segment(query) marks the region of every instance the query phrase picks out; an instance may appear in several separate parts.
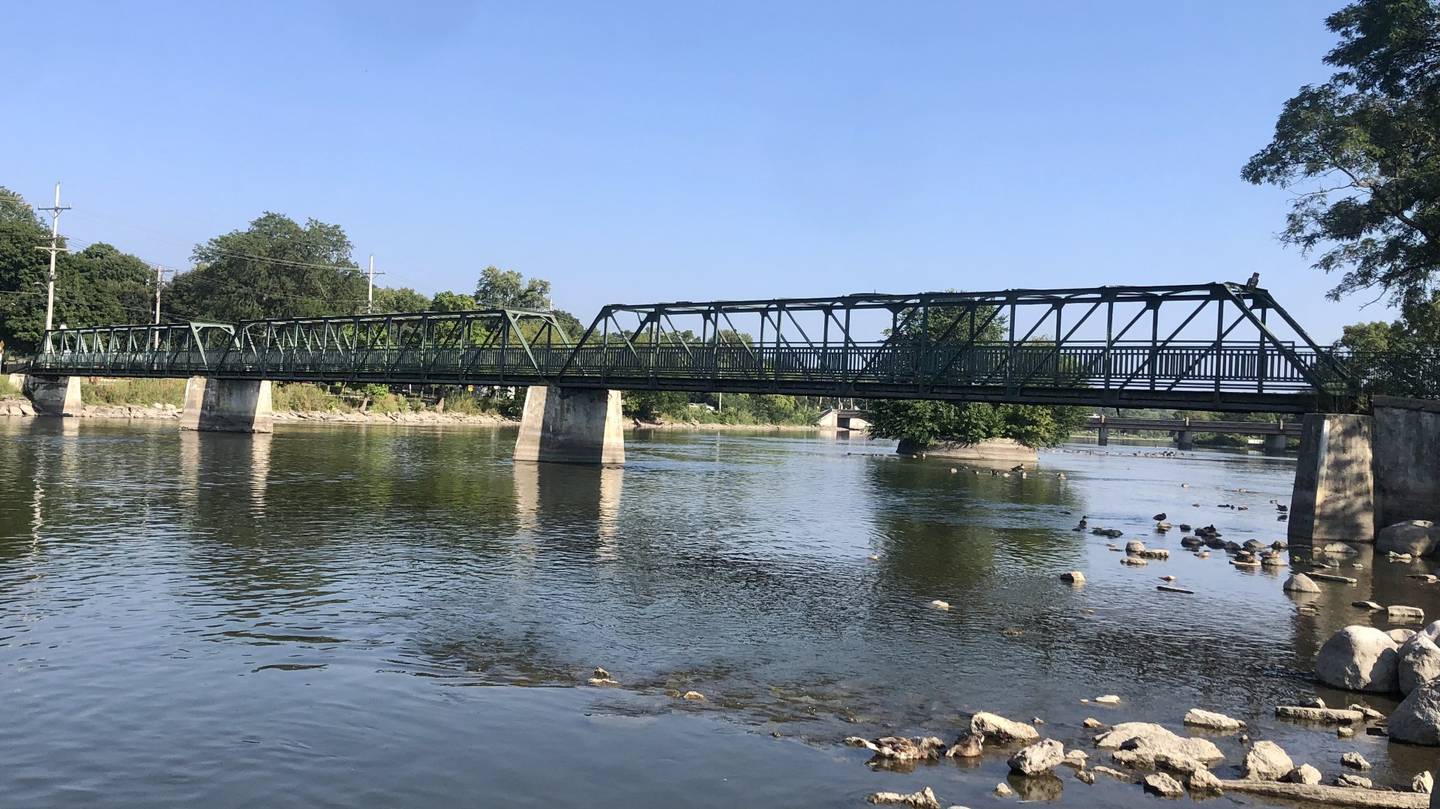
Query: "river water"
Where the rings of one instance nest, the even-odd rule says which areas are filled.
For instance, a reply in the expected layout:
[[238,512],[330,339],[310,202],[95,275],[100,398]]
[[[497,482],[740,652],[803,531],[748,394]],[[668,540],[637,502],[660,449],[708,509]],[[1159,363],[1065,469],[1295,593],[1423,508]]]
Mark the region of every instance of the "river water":
[[[1201,452],[1174,459],[1145,448],[1071,446],[1042,454],[1043,472],[1021,479],[896,458],[891,444],[803,434],[669,433],[630,435],[623,470],[511,463],[512,429],[279,426],[273,436],[178,433],[173,424],[0,418],[0,805],[29,807],[862,806],[868,792],[933,787],[945,803],[985,805],[1007,770],[1003,750],[966,765],[949,760],[904,771],[867,768],[868,753],[839,744],[846,735],[933,734],[951,739],[977,709],[1044,721],[1042,733],[1091,752],[1081,720],[1178,722],[1192,705],[1230,713],[1333,778],[1343,751],[1359,750],[1374,763],[1376,783],[1402,785],[1436,753],[1274,721],[1273,705],[1318,693],[1341,706],[1359,699],[1312,685],[1313,655],[1328,634],[1346,623],[1379,621],[1349,605],[1355,598],[1416,605],[1440,615],[1440,590],[1404,576],[1431,568],[1359,558],[1359,586],[1330,586],[1307,607],[1280,592],[1283,573],[1242,573],[1218,553],[1202,561],[1151,530],[1150,514],[1220,527],[1228,540],[1284,538],[1272,500],[1288,502],[1294,460]],[[1138,787],[1105,778],[1088,787],[1061,767],[1061,781],[1015,787],[1077,807],[1150,805]],[[1081,515],[1174,552],[1172,560],[1127,569],[1102,537],[1070,530]],[[584,684],[595,665],[613,672],[619,688]],[[1185,596],[1155,590],[1166,573],[1197,592]],[[1240,741],[1223,735],[1227,766],[1244,758]],[[1056,579],[1074,568],[1090,582],[1074,589]],[[1124,700],[1115,708],[1080,701],[1111,692]],[[1363,700],[1388,712],[1393,700]]]

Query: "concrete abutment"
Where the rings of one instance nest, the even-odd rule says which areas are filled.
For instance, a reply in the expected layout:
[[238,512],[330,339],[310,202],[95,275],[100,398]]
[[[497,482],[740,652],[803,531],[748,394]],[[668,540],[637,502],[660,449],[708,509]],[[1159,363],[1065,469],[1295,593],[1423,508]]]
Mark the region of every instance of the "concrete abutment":
[[39,376],[27,374],[24,378],[23,393],[32,403],[38,416],[74,416],[81,414],[83,405],[79,376],[62,377]]
[[268,381],[209,378],[196,376],[187,381],[184,406],[180,422],[181,430],[264,433],[273,433],[272,383]]
[[619,391],[541,386],[532,386],[528,389],[513,460],[531,462],[553,462],[598,465],[619,465],[625,462],[621,395]]
[[1369,416],[1326,414],[1311,414],[1304,417],[1295,481],[1289,512],[1288,539],[1297,545],[1334,541],[1373,542],[1375,532],[1372,420]]

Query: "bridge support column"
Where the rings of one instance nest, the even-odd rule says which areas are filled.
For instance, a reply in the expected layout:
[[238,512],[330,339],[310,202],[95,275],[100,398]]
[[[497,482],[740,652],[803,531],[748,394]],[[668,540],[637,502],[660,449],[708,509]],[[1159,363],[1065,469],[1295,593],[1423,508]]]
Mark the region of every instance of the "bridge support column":
[[1193,433],[1188,430],[1176,431],[1176,443],[1178,450],[1187,451],[1193,450],[1194,445],[1193,440]]
[[523,414],[514,454],[515,461],[572,463],[598,465],[620,465],[625,461],[620,391],[614,391],[543,386],[531,386],[527,390]]
[[1377,396],[1374,400],[1374,466],[1376,506],[1376,526],[1380,528],[1407,520],[1428,520],[1440,522],[1440,402]]
[[1097,440],[1098,446],[1109,446],[1110,430],[1109,426],[1102,422],[1098,428],[1098,438]]
[[1288,436],[1281,434],[1266,435],[1263,440],[1263,450],[1266,455],[1274,455],[1283,454],[1288,448]]
[[1331,541],[1374,542],[1375,531],[1373,454],[1372,441],[1373,424],[1371,417],[1354,415],[1310,414],[1304,417],[1295,483],[1289,513],[1288,540],[1300,545]]
[[243,380],[191,377],[187,382],[184,408],[181,415],[180,426],[182,430],[264,433],[273,432],[272,385],[270,381]]
[[72,376],[50,377],[27,374],[24,379],[23,393],[32,403],[37,415],[50,416],[75,416],[81,414],[83,405],[79,377]]

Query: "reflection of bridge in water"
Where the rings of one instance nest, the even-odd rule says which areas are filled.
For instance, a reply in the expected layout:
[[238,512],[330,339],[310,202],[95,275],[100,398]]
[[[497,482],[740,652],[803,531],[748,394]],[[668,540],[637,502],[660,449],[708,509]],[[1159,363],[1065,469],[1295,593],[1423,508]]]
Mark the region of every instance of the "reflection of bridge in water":
[[[567,334],[552,312],[501,310],[83,328],[46,333],[44,351],[30,361],[26,387],[40,411],[58,415],[79,408],[78,376],[190,377],[182,426],[205,430],[269,431],[271,381],[529,387],[515,458],[609,464],[624,462],[619,390],[734,392],[815,396],[1304,414],[1352,411],[1361,399],[1345,355],[1318,345],[1266,290],[1229,283],[962,292],[606,306],[579,337]],[[1369,416],[1310,416],[1301,431],[1302,461],[1291,525],[1292,535],[1332,521],[1335,536],[1371,535],[1376,483],[1370,474],[1371,430]],[[1374,424],[1378,444],[1389,440],[1401,462],[1389,478],[1410,479],[1408,501],[1440,503],[1440,472],[1416,473],[1414,448],[1440,444],[1440,413],[1395,419],[1397,434],[1386,440],[1383,419]]]

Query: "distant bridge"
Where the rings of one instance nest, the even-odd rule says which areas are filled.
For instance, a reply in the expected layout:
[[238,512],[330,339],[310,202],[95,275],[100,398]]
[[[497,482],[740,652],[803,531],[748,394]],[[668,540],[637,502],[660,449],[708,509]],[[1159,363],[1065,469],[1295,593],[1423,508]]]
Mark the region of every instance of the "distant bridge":
[[1097,431],[1097,443],[1102,446],[1108,445],[1112,429],[1127,432],[1168,432],[1174,434],[1177,445],[1184,450],[1193,447],[1193,434],[1199,432],[1233,435],[1263,436],[1266,451],[1282,451],[1287,448],[1289,437],[1299,438],[1302,433],[1302,423],[1281,421],[1267,422],[1226,421],[1222,420],[1193,420],[1189,418],[1133,418],[1093,415],[1088,421],[1088,426]]
[[1227,282],[1176,286],[1128,286],[900,295],[864,294],[837,297],[605,306],[581,336],[568,335],[550,312],[498,310],[157,325],[119,325],[47,332],[44,350],[30,361],[30,373],[41,376],[206,377],[221,379],[400,384],[555,386],[565,389],[671,390],[1117,407],[1296,413],[1350,408],[1356,390],[1340,356],[1316,344],[1267,291]]

